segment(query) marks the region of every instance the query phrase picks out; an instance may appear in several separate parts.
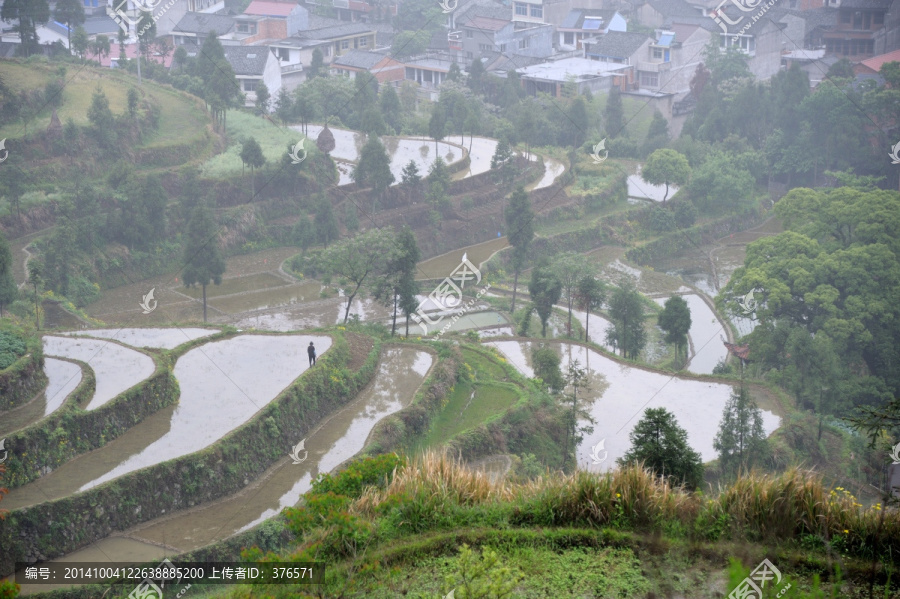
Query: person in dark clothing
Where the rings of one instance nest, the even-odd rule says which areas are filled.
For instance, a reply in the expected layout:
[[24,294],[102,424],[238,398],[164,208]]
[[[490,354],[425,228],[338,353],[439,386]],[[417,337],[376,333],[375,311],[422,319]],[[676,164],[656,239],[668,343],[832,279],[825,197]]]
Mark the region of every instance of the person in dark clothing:
[[311,341],[308,347],[307,351],[309,358],[309,366],[315,365],[316,361],[316,350],[312,341]]

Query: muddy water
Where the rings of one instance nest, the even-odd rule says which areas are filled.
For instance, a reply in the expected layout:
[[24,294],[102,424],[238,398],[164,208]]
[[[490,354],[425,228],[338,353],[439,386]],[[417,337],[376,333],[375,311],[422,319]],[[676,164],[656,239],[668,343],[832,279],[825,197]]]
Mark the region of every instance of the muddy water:
[[113,342],[82,338],[44,336],[43,341],[44,355],[75,359],[85,362],[95,371],[96,387],[94,396],[87,406],[83,406],[85,410],[93,410],[103,405],[121,393],[149,377],[153,373],[155,366],[152,359],[146,355]]
[[[465,147],[467,152],[471,144],[470,166],[465,172],[455,174],[453,179],[459,179],[468,177],[486,172],[490,170],[491,159],[495,153],[498,142],[493,139],[475,136],[471,141],[469,136],[464,135],[459,138],[459,144]],[[447,139],[457,143],[457,136],[453,136]]]
[[252,310],[269,308],[279,306],[289,305],[321,299],[320,294],[323,288],[322,284],[316,281],[305,281],[301,283],[290,284],[286,286],[239,294],[208,300],[209,305],[226,314],[236,314]]
[[[267,272],[223,279],[221,285],[208,285],[207,290],[207,299],[249,291],[255,291],[287,285],[291,283],[286,278]],[[202,299],[202,287],[195,286],[190,288],[182,286],[175,289],[178,293],[186,295],[194,299]]]
[[[464,253],[471,263],[477,267],[498,251],[503,249],[509,245],[506,237],[501,237],[449,252],[421,262],[417,266],[416,279],[442,279],[451,275],[460,264]],[[474,279],[469,283],[474,285]]]
[[198,451],[210,445],[248,420],[309,367],[305,348],[313,340],[320,356],[331,346],[331,338],[323,336],[276,336],[242,335],[233,338],[204,345],[187,352],[176,364],[174,374],[179,383],[181,392],[178,404],[162,409],[105,446],[68,462],[52,473],[32,483],[13,490],[4,501],[4,507],[18,508],[69,495],[92,487],[123,474]]
[[196,339],[216,334],[218,329],[186,328],[123,328],[119,329],[88,329],[81,331],[62,332],[61,335],[81,335],[106,339],[114,339],[122,343],[136,347],[172,349],[180,345]]
[[67,361],[46,357],[44,363],[44,371],[48,378],[48,384],[44,391],[28,403],[16,409],[3,413],[0,422],[0,438],[11,432],[21,429],[50,414],[61,406],[82,380],[82,371],[78,365]]
[[[576,360],[589,371],[592,389],[584,393],[594,422],[594,432],[586,435],[576,451],[579,467],[592,470],[605,470],[615,466],[615,461],[631,447],[629,434],[641,417],[645,409],[663,407],[674,414],[680,426],[687,431],[689,444],[699,452],[705,462],[717,458],[713,442],[719,426],[725,404],[732,391],[731,385],[688,380],[623,365],[584,347],[565,343],[552,343],[561,353],[561,369],[567,368],[571,360]],[[533,372],[526,362],[525,355],[530,360],[530,342],[499,341],[487,344],[496,347],[526,376],[533,376]],[[763,426],[768,436],[780,425],[780,418],[770,411],[762,410]],[[601,462],[596,465],[591,457],[591,449],[603,439],[606,447],[598,452]],[[607,451],[607,459],[601,459]]]
[[[391,348],[385,350],[376,378],[353,403],[330,418],[304,440],[308,456],[300,465],[288,458],[273,467],[248,488],[231,498],[145,525],[130,533],[133,537],[185,551],[192,550],[248,529],[277,514],[284,508],[295,505],[302,494],[309,490],[312,481],[321,473],[330,471],[360,451],[372,429],[378,421],[408,405],[431,366],[433,359],[430,354],[409,348]],[[284,447],[285,455],[291,450]]]
[[[716,364],[727,356],[727,350],[722,342],[722,337],[727,339],[724,326],[718,319],[715,314],[702,298],[695,294],[688,294],[681,297],[687,302],[691,317],[691,327],[689,333],[692,348],[691,359],[687,369],[691,372],[702,374],[711,374]],[[667,298],[657,298],[653,300],[662,306]]]
[[[133,326],[202,320],[202,303],[176,290],[181,286],[181,273],[172,273],[103,291],[101,299],[86,308],[90,315],[105,322]],[[299,252],[296,247],[285,247],[266,250],[249,255],[236,256],[226,259],[227,267],[223,284],[227,284],[230,279],[260,273],[269,273],[276,277],[283,261]],[[140,305],[142,297],[154,288],[154,297],[157,301],[157,307],[149,314],[144,314]],[[209,319],[214,319],[221,314],[213,307],[209,312]],[[208,294],[214,291],[215,285],[207,287]]]

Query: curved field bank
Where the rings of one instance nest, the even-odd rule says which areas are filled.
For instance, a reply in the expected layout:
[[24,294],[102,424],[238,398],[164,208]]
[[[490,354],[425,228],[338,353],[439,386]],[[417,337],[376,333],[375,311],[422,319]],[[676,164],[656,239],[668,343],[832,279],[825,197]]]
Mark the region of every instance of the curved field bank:
[[[234,494],[284,456],[287,450],[309,434],[322,418],[352,399],[374,374],[381,343],[376,340],[359,370],[350,372],[351,350],[344,336],[337,334],[329,351],[311,368],[237,429],[205,449],[126,474],[106,483],[66,498],[12,511],[0,525],[0,546],[5,547],[0,559],[0,576],[12,572],[15,562],[30,556],[43,561],[67,554],[108,536],[171,513]],[[275,339],[279,335],[265,335]]]
[[115,340],[127,345],[138,348],[145,347],[163,349],[172,349],[185,343],[219,333],[219,329],[187,328],[127,328],[113,329],[96,329],[62,332],[61,335],[72,336],[83,336]]
[[44,372],[48,380],[47,387],[30,402],[20,407],[5,413],[0,428],[0,437],[30,425],[49,415],[62,406],[67,397],[78,387],[82,380],[82,369],[78,364],[63,360],[49,357],[44,359]]
[[39,340],[30,337],[26,343],[26,354],[5,369],[0,372],[0,411],[10,410],[23,405],[31,400],[48,383],[43,370],[44,357]]
[[[585,435],[577,449],[579,467],[589,470],[603,470],[613,467],[631,446],[629,434],[642,416],[645,409],[663,407],[672,412],[688,434],[689,443],[707,462],[718,458],[713,445],[725,404],[732,392],[731,384],[677,377],[628,366],[581,345],[562,342],[549,342],[549,346],[557,349],[561,355],[560,369],[564,371],[572,361],[577,360],[580,366],[587,369],[590,387],[582,392],[585,400],[590,402],[589,411],[595,422],[593,432]],[[531,341],[498,341],[485,344],[497,348],[522,373],[530,377],[534,376],[530,363]],[[767,410],[762,410],[763,426],[768,436],[780,425],[780,417]],[[603,450],[609,455],[598,464],[591,458],[592,448],[605,440]]]

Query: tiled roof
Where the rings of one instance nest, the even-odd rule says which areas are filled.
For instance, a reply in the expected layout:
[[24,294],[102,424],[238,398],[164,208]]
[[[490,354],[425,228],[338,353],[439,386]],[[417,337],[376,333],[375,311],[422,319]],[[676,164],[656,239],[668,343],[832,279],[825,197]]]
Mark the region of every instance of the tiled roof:
[[460,26],[464,27],[474,28],[483,31],[499,31],[511,23],[511,20],[503,20],[490,18],[486,17],[477,16],[470,18]]
[[900,62],[900,50],[895,50],[895,51],[885,54],[880,55],[861,61],[861,64],[871,69],[876,72],[879,72],[884,64],[888,62]]
[[357,50],[353,50],[339,57],[334,60],[333,64],[337,66],[345,66],[367,70],[372,68],[384,59],[385,55],[373,52]]
[[223,50],[226,58],[237,76],[258,76],[262,75],[267,61],[271,53],[268,47],[264,46],[223,46]]
[[656,10],[665,17],[684,16],[699,16],[700,12],[693,7],[684,0],[648,0],[648,3]]
[[643,33],[611,31],[598,38],[596,42],[590,43],[589,53],[593,55],[616,58],[626,58],[631,57],[638,48],[651,37]]
[[599,9],[572,9],[559,27],[563,29],[580,29],[583,25],[585,17],[600,17],[604,25],[608,25],[617,11],[613,10]]
[[296,2],[280,2],[269,0],[253,0],[244,12],[244,14],[251,15],[256,15],[282,17],[287,17],[293,10],[299,6]]
[[842,0],[840,8],[843,9],[878,9],[878,8],[887,10],[892,5],[892,0]]
[[347,36],[373,32],[368,25],[360,23],[344,23],[344,24],[316,29],[311,29],[298,32],[298,36],[310,39],[318,39],[325,40],[339,38]]
[[345,22],[338,19],[320,16],[310,13],[308,21],[309,29],[319,29],[343,24]]
[[211,31],[215,31],[218,36],[226,34],[234,28],[235,22],[234,18],[223,15],[208,14],[195,12],[187,12],[179,21],[172,33],[177,33],[182,32],[186,33],[207,34]]
[[114,34],[118,32],[119,28],[114,20],[107,16],[103,15],[104,16],[88,17],[82,25],[88,35],[107,34]]

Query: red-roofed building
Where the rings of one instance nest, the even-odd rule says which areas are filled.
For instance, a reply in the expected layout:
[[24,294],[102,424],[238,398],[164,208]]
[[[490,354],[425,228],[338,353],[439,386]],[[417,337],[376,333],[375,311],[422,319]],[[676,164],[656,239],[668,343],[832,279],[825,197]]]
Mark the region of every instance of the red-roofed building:
[[[120,52],[118,43],[110,43],[110,54],[100,57],[91,52],[90,50],[85,53],[85,57],[90,60],[97,61],[104,67],[118,68]],[[168,68],[172,65],[174,52],[170,52],[167,56],[163,57],[155,53],[151,53],[149,59]],[[125,50],[126,58],[131,59],[136,59],[138,52],[138,44],[125,44]]]
[[855,74],[876,74],[880,72],[881,68],[885,63],[892,62],[900,62],[900,49],[895,51],[870,58],[862,61],[855,65],[853,69]]

